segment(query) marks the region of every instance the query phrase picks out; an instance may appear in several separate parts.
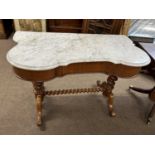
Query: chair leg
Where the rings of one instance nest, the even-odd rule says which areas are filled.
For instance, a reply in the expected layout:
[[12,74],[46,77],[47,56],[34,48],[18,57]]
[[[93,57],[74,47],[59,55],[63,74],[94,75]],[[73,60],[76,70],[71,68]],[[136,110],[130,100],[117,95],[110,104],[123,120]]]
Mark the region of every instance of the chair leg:
[[151,93],[153,89],[144,89],[132,86],[131,84],[129,87],[129,89],[131,89],[138,92],[145,94],[150,94]]
[[[154,87],[150,89],[143,89],[135,87],[133,87],[132,85],[128,87],[130,88],[128,89],[131,89],[138,92],[145,94],[148,94],[150,99],[154,101],[155,101],[155,87]],[[150,124],[153,116],[155,112],[155,104],[154,104],[147,118],[147,124]]]
[[147,118],[147,124],[150,124],[152,120],[152,118],[155,112],[155,104],[154,104]]

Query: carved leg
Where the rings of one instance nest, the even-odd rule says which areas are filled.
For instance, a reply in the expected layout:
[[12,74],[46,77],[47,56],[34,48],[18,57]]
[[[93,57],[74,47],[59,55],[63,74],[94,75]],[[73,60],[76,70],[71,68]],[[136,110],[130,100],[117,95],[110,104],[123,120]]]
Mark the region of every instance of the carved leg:
[[147,118],[147,124],[151,124],[150,123],[155,112],[155,104],[154,104]]
[[36,108],[37,119],[36,122],[39,127],[42,123],[42,102],[45,95],[44,85],[43,84],[45,83],[41,82],[33,82],[34,92],[35,96]]
[[112,90],[114,89],[115,81],[117,81],[118,78],[116,76],[112,75],[111,75],[107,78],[107,82],[100,83],[102,82],[98,81],[97,80],[97,84],[101,89],[102,87],[102,92],[104,96],[108,97],[108,107],[110,116],[114,117],[115,115],[116,117],[116,113],[114,112],[113,103],[113,95]]

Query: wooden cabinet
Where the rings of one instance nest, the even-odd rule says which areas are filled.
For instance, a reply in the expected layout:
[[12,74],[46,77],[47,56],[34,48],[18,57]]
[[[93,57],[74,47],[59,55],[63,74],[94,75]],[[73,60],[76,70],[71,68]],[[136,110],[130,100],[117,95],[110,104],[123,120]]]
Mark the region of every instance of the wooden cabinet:
[[0,19],[0,39],[4,39],[8,37],[13,31],[13,20],[9,19]]
[[88,21],[88,33],[104,34],[120,34],[121,28],[123,25],[125,20],[115,19],[92,19]]
[[120,34],[121,28],[123,25],[125,20],[121,19],[47,19],[47,31],[52,32],[67,32],[84,33],[92,33],[101,34],[99,33],[106,34]]
[[47,22],[47,31],[54,32],[68,32],[79,33],[83,32],[83,31],[85,20],[81,19],[48,19]]

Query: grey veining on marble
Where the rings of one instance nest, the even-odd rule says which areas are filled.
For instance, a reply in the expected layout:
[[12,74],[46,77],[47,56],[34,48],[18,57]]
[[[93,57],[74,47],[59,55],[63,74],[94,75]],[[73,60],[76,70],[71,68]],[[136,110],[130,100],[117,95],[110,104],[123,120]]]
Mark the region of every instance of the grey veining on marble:
[[148,55],[142,50],[136,47],[129,38],[123,35],[112,35],[94,34],[60,33],[35,32],[19,31],[15,33],[13,39],[16,43],[17,41],[17,45],[10,50],[7,54],[7,59],[13,66],[24,69],[29,70],[46,70],[53,69],[59,66],[65,66],[72,63],[85,62],[93,62],[106,61],[111,62],[117,64],[123,64],[128,66],[132,66],[139,67],[144,66],[150,63],[150,59]]

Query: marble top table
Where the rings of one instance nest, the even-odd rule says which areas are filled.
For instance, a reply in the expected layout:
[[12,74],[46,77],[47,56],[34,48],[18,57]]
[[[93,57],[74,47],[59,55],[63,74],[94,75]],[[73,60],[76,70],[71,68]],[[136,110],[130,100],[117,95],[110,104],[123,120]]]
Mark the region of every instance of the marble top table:
[[[37,120],[37,125],[41,125],[42,107],[42,102],[45,95],[54,95],[67,94],[97,92],[102,92],[102,94],[108,98],[108,107],[110,116],[114,116],[116,115],[113,108],[113,95],[112,91],[114,87],[117,77],[130,77],[137,74],[140,70],[142,66],[148,65],[150,63],[150,59],[148,55],[142,50],[136,47],[129,38],[123,35],[112,35],[90,34],[62,33],[31,32],[19,32],[21,31],[15,33],[13,40],[18,44],[10,50],[7,54],[7,60],[12,66],[15,73],[18,77],[32,82],[33,83],[36,102]],[[61,76],[68,74],[79,73],[86,73],[89,72],[103,72],[108,74],[109,76],[105,82],[97,81],[97,88],[68,89],[64,90],[45,91],[44,86],[44,82],[52,79],[56,77]]]
[[144,66],[150,63],[150,59],[147,54],[140,49],[135,46],[129,38],[123,35],[109,35],[87,34],[65,33],[61,33],[29,32],[16,32],[13,38],[14,41],[18,43],[15,47],[11,49],[7,55],[7,59],[12,65],[22,69],[31,70],[47,70],[55,68],[59,66],[65,66],[72,63],[85,62],[93,62],[106,61],[111,62],[115,64],[121,64],[129,66],[134,66],[138,67],[140,66]]

